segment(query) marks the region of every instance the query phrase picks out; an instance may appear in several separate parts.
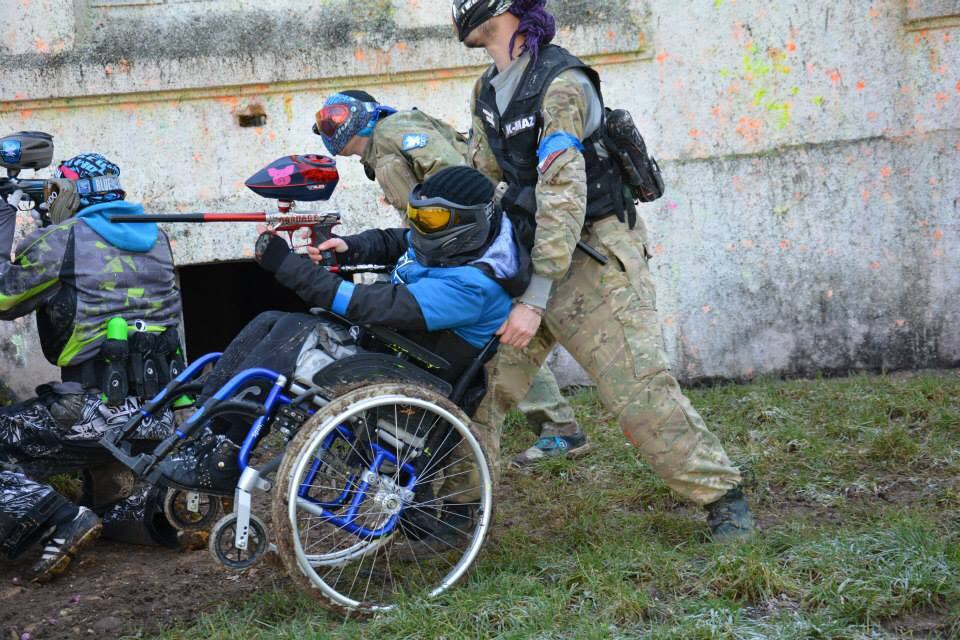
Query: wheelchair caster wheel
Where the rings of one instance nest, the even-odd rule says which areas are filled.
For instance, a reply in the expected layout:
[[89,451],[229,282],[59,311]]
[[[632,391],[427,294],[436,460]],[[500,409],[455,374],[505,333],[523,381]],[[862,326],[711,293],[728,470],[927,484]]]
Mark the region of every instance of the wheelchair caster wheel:
[[236,547],[237,516],[234,512],[224,517],[216,524],[211,532],[209,544],[209,549],[214,558],[226,568],[236,571],[243,571],[252,567],[261,560],[269,549],[266,525],[256,516],[251,515],[247,546],[245,550]]
[[208,529],[221,515],[223,511],[222,502],[220,497],[177,489],[168,489],[165,495],[163,509],[167,520],[177,529],[181,531],[196,531]]

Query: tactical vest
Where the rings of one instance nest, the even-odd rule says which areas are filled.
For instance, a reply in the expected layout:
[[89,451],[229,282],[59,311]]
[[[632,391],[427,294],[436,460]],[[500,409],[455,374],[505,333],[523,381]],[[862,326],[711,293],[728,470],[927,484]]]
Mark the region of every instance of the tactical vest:
[[[539,179],[538,164],[538,153],[543,127],[542,107],[545,95],[551,83],[563,72],[572,69],[582,70],[592,82],[603,104],[599,74],[560,46],[550,45],[541,50],[536,60],[531,60],[512,99],[505,112],[501,114],[497,106],[496,93],[491,83],[497,68],[493,66],[483,75],[479,96],[476,102],[475,114],[483,123],[490,147],[498,162],[505,182],[523,187],[535,187]],[[605,126],[602,122],[600,127],[583,142],[588,184],[586,219],[591,220],[615,215],[622,216],[625,206],[622,180],[619,166],[612,158],[604,144]]]

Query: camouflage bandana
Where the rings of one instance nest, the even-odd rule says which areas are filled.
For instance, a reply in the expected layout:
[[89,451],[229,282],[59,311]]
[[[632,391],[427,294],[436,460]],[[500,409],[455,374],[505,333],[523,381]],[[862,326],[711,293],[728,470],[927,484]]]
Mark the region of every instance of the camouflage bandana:
[[124,200],[126,195],[124,190],[119,188],[119,180],[112,181],[112,185],[118,188],[106,190],[100,190],[93,187],[97,184],[94,179],[107,176],[119,179],[121,169],[102,155],[94,153],[89,153],[76,156],[62,163],[55,172],[55,178],[64,178],[77,182],[80,199],[80,209],[96,204],[115,201]]

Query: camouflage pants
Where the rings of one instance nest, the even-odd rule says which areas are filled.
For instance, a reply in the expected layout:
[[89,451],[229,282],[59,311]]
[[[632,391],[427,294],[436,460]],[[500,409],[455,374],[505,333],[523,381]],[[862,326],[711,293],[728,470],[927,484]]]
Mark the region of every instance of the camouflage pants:
[[563,396],[553,373],[548,366],[544,365],[537,373],[534,378],[527,394],[519,404],[518,408],[525,416],[529,425],[537,436],[570,436],[575,434],[579,428],[572,408]]
[[701,505],[713,502],[740,482],[740,471],[732,466],[719,440],[709,430],[669,372],[656,309],[654,283],[645,258],[643,229],[630,231],[613,217],[586,227],[582,238],[611,259],[603,266],[580,252],[575,253],[569,273],[556,284],[540,332],[523,352],[504,346],[487,367],[489,390],[474,418],[479,429],[486,432],[485,442],[493,469],[498,469],[500,432],[506,412],[517,406],[556,342],[566,348],[597,384],[598,393],[606,409],[616,417],[626,437],[670,488],[688,500]]

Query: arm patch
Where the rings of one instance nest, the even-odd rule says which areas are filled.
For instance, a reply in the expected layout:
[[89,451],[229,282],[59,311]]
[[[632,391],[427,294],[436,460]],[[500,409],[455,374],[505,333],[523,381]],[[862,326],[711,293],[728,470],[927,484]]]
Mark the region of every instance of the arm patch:
[[568,149],[573,148],[581,153],[585,150],[582,142],[572,134],[565,132],[556,132],[543,139],[538,151],[538,170],[541,175],[545,174],[557,159]]

